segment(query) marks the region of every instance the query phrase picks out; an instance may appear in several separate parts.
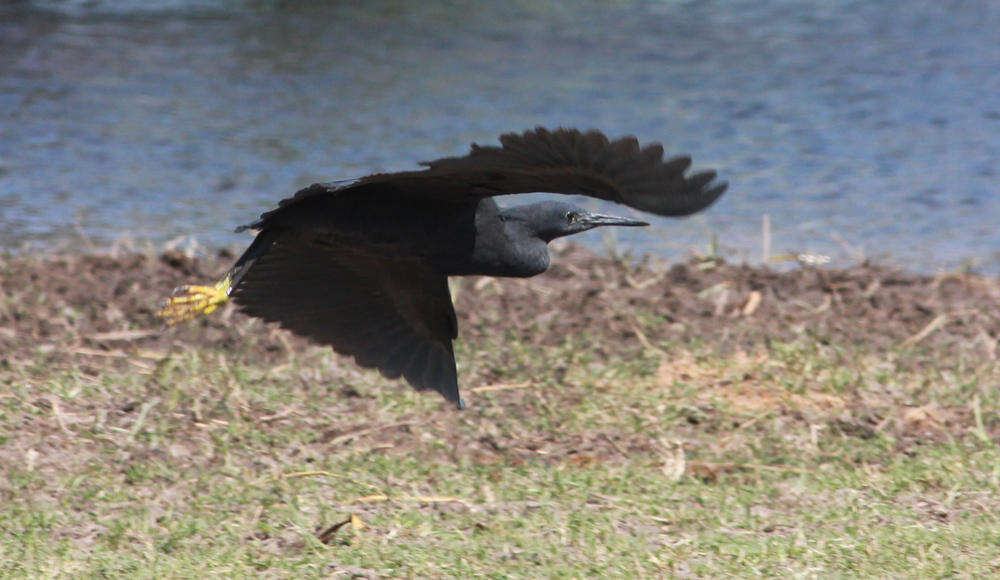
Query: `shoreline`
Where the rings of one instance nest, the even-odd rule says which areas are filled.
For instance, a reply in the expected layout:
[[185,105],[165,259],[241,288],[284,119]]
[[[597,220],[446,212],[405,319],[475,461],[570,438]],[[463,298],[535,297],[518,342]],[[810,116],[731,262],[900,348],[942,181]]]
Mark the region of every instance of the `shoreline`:
[[[556,239],[549,246],[553,256],[568,252],[577,252],[601,259],[626,259],[636,262],[648,262],[661,268],[702,258],[713,253],[727,264],[785,272],[799,267],[814,266],[837,270],[849,270],[856,267],[875,266],[917,276],[932,276],[956,274],[971,274],[986,277],[1000,278],[1000,254],[943,258],[934,261],[926,268],[915,268],[903,263],[904,259],[889,252],[867,252],[862,245],[853,244],[839,236],[833,236],[839,246],[831,247],[830,240],[823,240],[824,250],[796,250],[777,241],[780,237],[776,231],[773,238],[768,226],[763,225],[758,238],[736,240],[730,244],[714,235],[707,236],[703,241],[684,244],[674,243],[668,247],[645,244],[623,244],[613,235],[602,237],[600,242]],[[112,237],[94,238],[79,230],[75,235],[59,236],[51,239],[23,241],[19,246],[0,246],[0,258],[53,257],[68,255],[122,255],[132,253],[155,255],[178,251],[191,258],[211,259],[220,255],[239,255],[252,240],[253,234],[243,233],[244,241],[212,245],[203,243],[194,235],[180,235],[165,241],[135,237],[127,233]],[[662,228],[652,228],[653,239],[664,239],[670,232]],[[651,248],[667,253],[655,253]]]

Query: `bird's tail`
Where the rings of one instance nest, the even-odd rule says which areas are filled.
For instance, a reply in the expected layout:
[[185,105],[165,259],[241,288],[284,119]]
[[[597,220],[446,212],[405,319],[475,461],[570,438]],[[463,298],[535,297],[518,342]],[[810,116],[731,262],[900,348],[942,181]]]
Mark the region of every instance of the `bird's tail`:
[[173,325],[211,313],[230,300],[230,295],[261,256],[267,252],[277,235],[276,231],[262,231],[229,272],[213,285],[186,285],[176,288],[161,310],[155,313],[169,325]]

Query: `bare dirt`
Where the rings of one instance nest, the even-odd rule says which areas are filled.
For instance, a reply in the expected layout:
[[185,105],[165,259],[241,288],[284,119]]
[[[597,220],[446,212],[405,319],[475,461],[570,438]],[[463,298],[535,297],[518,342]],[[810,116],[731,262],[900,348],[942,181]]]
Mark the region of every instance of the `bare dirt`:
[[[595,256],[574,246],[555,257],[549,272],[531,279],[464,278],[453,286],[462,340],[477,341],[484,334],[506,329],[537,345],[556,344],[575,334],[590,334],[610,352],[629,353],[661,341],[680,342],[697,339],[719,344],[720,349],[744,349],[767,340],[790,340],[804,334],[824,343],[865,344],[877,350],[905,346],[940,349],[967,348],[994,357],[1000,329],[1000,280],[963,272],[933,276],[910,274],[868,263],[844,270],[803,267],[784,272],[712,261],[694,261],[667,266],[647,263],[637,265]],[[174,341],[219,346],[262,334],[258,323],[248,332],[249,319],[232,309],[179,329],[166,329],[154,315],[175,285],[212,282],[231,265],[233,256],[225,252],[210,258],[191,258],[175,252],[154,256],[142,254],[7,257],[0,260],[0,353],[7,358],[27,357],[41,345],[47,351],[71,355],[74,346],[108,351],[124,346],[146,348]],[[286,347],[307,343],[291,335],[269,331],[256,352],[264,361]],[[658,315],[659,320],[640,324],[635,313]]]

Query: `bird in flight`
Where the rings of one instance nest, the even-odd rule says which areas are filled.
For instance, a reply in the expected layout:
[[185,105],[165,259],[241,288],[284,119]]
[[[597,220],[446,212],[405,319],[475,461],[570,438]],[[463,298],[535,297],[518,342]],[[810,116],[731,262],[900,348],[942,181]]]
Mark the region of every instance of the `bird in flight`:
[[244,313],[267,320],[354,358],[358,365],[377,369],[388,378],[403,378],[418,390],[435,390],[462,409],[453,344],[459,329],[447,282],[448,276],[477,275],[527,278],[544,272],[549,266],[548,241],[601,226],[647,226],[644,221],[592,213],[564,201],[546,201],[500,209],[493,196],[535,192],[582,195],[612,201],[661,216],[685,216],[709,207],[725,190],[728,184],[716,181],[714,170],[687,174],[691,161],[686,155],[665,160],[659,143],[641,147],[633,136],[610,141],[602,132],[540,128],[500,136],[500,146],[473,146],[467,155],[425,162],[422,170],[375,174],[345,183],[318,183],[305,188],[239,230],[257,230],[255,239],[230,270],[215,285],[178,287],[159,315],[171,324],[210,313],[232,299]]

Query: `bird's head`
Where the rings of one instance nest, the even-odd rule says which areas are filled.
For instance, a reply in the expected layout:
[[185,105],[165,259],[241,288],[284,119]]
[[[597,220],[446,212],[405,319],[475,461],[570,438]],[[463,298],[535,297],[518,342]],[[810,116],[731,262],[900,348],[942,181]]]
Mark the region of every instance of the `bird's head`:
[[502,213],[505,220],[518,220],[537,237],[547,242],[557,238],[582,232],[601,226],[649,226],[647,222],[621,217],[592,213],[567,202],[555,201],[546,201],[507,208]]

